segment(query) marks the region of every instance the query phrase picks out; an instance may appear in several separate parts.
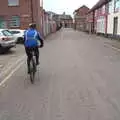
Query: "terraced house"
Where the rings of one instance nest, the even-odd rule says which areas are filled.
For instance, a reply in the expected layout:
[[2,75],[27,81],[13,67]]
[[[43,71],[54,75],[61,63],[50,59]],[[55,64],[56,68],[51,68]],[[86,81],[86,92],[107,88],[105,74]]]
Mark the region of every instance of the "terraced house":
[[95,33],[99,34],[103,34],[109,37],[116,38],[120,38],[120,0],[99,0],[88,13],[87,16],[87,31],[91,32],[92,30]]
[[[89,23],[90,17],[91,15],[92,21],[91,20],[92,28],[88,28],[91,29],[92,29],[93,32],[98,34],[102,34],[106,35],[107,34],[108,20],[108,16],[109,2],[108,0],[102,0],[98,1],[88,13],[87,18],[88,21],[86,22]],[[91,26],[87,26],[90,27],[91,27]]]
[[42,0],[41,1],[39,0],[2,0],[1,4],[0,5],[0,28],[18,28],[25,29],[27,28],[29,23],[31,22],[35,22],[39,25],[38,26],[39,31],[42,24],[42,18],[41,20],[42,12],[41,11],[42,7]]
[[86,6],[84,5],[82,6],[73,12],[74,16],[74,25],[75,29],[83,31],[86,31],[86,20],[87,14],[89,10],[90,9]]
[[108,36],[118,38],[120,37],[120,0],[111,0],[109,3],[109,10],[108,19],[108,23],[107,32]]

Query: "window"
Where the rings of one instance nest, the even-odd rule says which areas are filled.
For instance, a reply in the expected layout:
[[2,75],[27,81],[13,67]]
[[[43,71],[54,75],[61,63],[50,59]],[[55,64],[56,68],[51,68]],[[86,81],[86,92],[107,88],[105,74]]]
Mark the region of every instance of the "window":
[[115,6],[115,12],[118,12],[120,8],[120,0],[115,0],[115,4],[114,2]]
[[97,32],[100,33],[105,33],[105,17],[102,16],[98,18],[100,19],[97,20]]
[[19,4],[19,0],[8,0],[8,6],[18,6]]
[[8,30],[4,30],[3,32],[2,30],[3,35],[8,36],[12,36],[12,35]]
[[12,19],[10,21],[10,25],[9,23],[10,27],[20,27],[20,20],[19,16],[12,16]]
[[3,36],[3,34],[0,30],[0,36]]
[[9,31],[13,34],[19,34],[21,32],[19,31]]
[[7,27],[6,24],[6,20],[5,22],[4,17],[0,17],[0,28],[2,28],[3,29]]

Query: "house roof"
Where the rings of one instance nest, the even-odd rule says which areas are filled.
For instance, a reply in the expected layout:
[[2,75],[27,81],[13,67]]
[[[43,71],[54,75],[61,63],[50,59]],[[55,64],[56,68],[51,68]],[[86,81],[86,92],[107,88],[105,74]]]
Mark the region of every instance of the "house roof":
[[85,5],[82,6],[74,11],[75,12],[79,11],[79,9],[86,8],[90,9]]
[[89,10],[88,13],[89,13],[95,10],[105,4],[109,2],[110,1],[112,0],[100,0],[92,7],[93,8]]

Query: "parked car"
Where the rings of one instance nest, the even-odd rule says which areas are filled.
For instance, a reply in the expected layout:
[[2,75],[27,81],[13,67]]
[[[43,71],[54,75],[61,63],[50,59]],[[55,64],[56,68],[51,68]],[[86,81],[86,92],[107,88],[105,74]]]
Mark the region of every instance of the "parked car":
[[9,50],[11,48],[16,46],[16,41],[14,36],[13,36],[9,30],[5,29],[0,29],[0,53],[2,53]]
[[13,34],[16,39],[16,43],[23,43],[24,35],[24,31],[26,30],[14,29],[9,29],[9,31]]

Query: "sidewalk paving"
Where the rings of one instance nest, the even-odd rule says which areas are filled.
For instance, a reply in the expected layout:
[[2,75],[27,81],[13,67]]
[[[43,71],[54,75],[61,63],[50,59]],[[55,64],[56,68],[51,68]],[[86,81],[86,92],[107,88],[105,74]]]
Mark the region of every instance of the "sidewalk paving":
[[[118,40],[113,39],[109,38],[106,38],[103,36],[96,35],[92,34],[91,36],[95,38],[97,39],[95,40],[101,40],[106,44],[111,45],[111,47],[116,47],[114,48],[120,49],[120,41]],[[89,35],[89,34],[88,33],[88,35]]]

